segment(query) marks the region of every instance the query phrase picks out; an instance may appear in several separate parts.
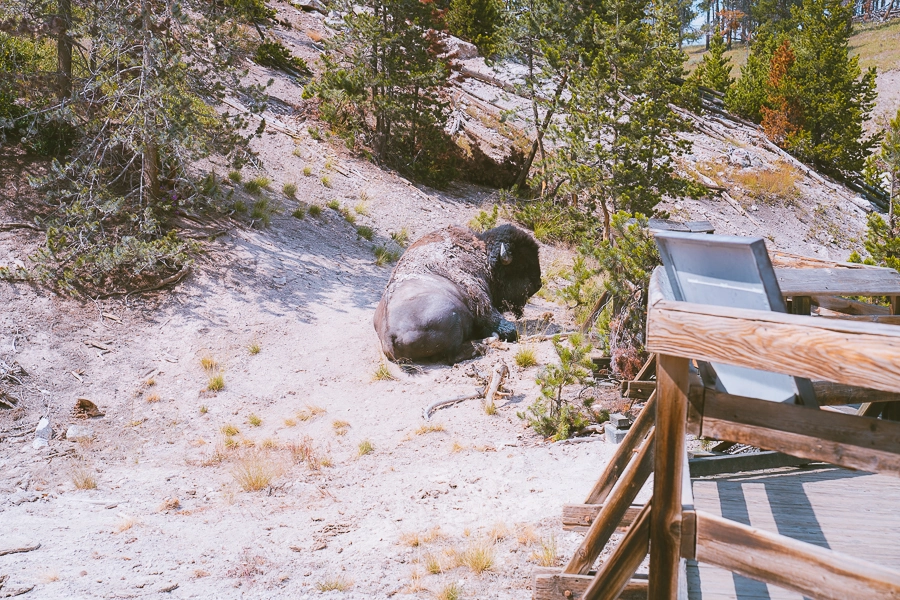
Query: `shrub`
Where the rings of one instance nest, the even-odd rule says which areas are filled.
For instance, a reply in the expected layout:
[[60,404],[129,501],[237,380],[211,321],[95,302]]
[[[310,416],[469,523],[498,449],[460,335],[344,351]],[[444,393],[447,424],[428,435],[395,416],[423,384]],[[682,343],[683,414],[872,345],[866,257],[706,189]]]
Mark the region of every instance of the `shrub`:
[[318,217],[321,216],[322,210],[320,206],[316,204],[312,204],[311,206],[310,204],[308,211],[310,216],[314,217]]
[[537,364],[535,347],[526,346],[519,349],[515,355],[514,359],[517,365],[523,368],[528,368]]
[[404,247],[408,244],[409,240],[409,233],[407,227],[402,227],[400,231],[390,233],[391,239],[395,241],[399,246]]
[[267,198],[261,198],[255,202],[250,212],[251,219],[259,221],[263,226],[267,226],[270,224],[272,215],[275,211],[270,202]]
[[244,491],[258,491],[266,488],[280,473],[280,469],[273,456],[268,452],[260,450],[252,450],[245,453],[237,459],[233,468],[232,474],[239,485]]
[[245,190],[249,193],[257,196],[263,189],[267,189],[270,185],[271,181],[268,177],[262,176],[257,176],[252,179],[247,181],[244,185]]
[[499,50],[500,34],[504,4],[499,0],[451,0],[446,18],[447,26],[452,34],[476,45],[483,57],[491,57]]
[[275,41],[273,42],[264,42],[259,45],[254,56],[254,60],[257,64],[281,70],[296,77],[307,76],[312,74],[303,58],[294,57],[286,47],[281,42]]
[[374,235],[374,231],[371,227],[363,225],[357,226],[357,233],[363,238],[369,241],[373,239]]
[[490,214],[483,210],[469,222],[469,227],[475,231],[482,233],[497,226],[499,210],[498,205],[494,205]]
[[296,196],[297,187],[295,183],[289,182],[284,184],[282,190],[285,196],[292,198]]
[[306,211],[305,210],[302,206],[298,206],[292,213],[292,216],[296,218],[301,220],[305,218]]
[[242,179],[242,173],[237,170],[233,170],[228,173],[228,179],[234,183],[241,183]]
[[374,446],[370,440],[366,439],[359,443],[358,448],[358,455],[363,456],[374,452]]

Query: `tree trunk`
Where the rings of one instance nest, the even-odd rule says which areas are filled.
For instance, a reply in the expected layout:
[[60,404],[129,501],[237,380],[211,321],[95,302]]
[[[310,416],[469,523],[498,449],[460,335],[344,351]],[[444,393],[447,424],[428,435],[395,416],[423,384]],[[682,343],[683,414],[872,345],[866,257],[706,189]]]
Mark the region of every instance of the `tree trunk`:
[[[159,186],[159,162],[158,149],[152,134],[152,127],[149,107],[144,105],[143,136],[142,173],[142,187],[145,198],[149,198],[151,202],[159,197],[160,193]],[[152,36],[151,29],[150,8],[148,0],[141,0],[143,36],[143,44],[141,93],[146,95],[146,90],[153,66],[151,47]]]
[[69,98],[72,92],[72,43],[69,33],[72,23],[71,0],[59,0],[59,15],[64,23],[64,28],[59,34],[57,41],[57,58],[58,62],[57,79],[57,92],[58,98],[62,99]]
[[559,83],[555,91],[553,101],[551,105],[548,109],[544,119],[537,131],[537,135],[531,150],[515,183],[514,186],[520,188],[525,185],[529,173],[535,156],[542,143],[543,135],[550,123],[562,93],[567,85],[568,73],[565,73]]

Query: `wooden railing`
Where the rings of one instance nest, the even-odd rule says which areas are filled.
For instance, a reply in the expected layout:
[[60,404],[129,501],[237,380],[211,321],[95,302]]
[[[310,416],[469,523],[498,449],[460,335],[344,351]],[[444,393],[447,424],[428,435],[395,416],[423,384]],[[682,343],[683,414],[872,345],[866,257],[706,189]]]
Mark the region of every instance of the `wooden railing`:
[[[685,444],[686,433],[756,446],[796,457],[900,477],[900,423],[814,408],[739,397],[704,387],[689,369],[689,359],[704,360],[823,380],[819,389],[838,390],[861,386],[887,393],[900,393],[900,326],[692,304],[664,298],[658,272],[651,279],[646,348],[658,355],[655,391],[584,504],[564,507],[564,523],[586,531],[584,540],[562,571],[538,573],[533,587],[536,600],[613,600],[617,598],[675,599],[684,596],[686,581],[678,576],[684,558],[707,563],[817,599],[900,599],[900,572],[790,538],[766,532],[694,509]],[[589,572],[613,533],[625,527],[626,533],[594,575]],[[653,472],[652,500],[641,506],[634,499]],[[634,572],[650,552],[649,579],[637,578]],[[857,403],[859,394],[846,393],[843,403]],[[826,404],[840,404],[842,396],[834,391]]]

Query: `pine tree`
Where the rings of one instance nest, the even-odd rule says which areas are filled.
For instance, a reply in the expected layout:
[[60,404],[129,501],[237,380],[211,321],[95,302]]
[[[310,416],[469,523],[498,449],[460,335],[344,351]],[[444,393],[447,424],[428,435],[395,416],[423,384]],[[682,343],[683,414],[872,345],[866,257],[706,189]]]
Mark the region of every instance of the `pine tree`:
[[368,10],[351,11],[345,18],[345,27],[328,42],[326,52],[322,58],[325,68],[321,77],[307,88],[306,94],[316,94],[321,100],[322,115],[350,145],[370,149],[377,159],[434,184],[446,183],[454,173],[448,142],[442,130],[448,116],[447,105],[441,96],[450,73],[435,31],[440,30],[439,14],[431,4],[413,0],[370,0],[364,4]]
[[503,4],[498,0],[451,0],[446,16],[446,23],[450,33],[476,45],[483,56],[492,57],[499,49],[499,32],[502,26]]
[[727,109],[736,114],[757,123],[763,119],[762,107],[765,106],[768,95],[767,83],[769,78],[769,69],[773,54],[783,41],[784,38],[769,33],[763,29],[752,43],[747,61],[741,69],[740,78],[726,91],[725,104]]
[[880,151],[871,157],[869,166],[872,182],[883,187],[888,192],[889,200],[887,219],[875,212],[871,213],[868,218],[867,236],[864,245],[869,255],[864,262],[856,251],[850,257],[850,262],[862,262],[900,269],[900,226],[897,222],[897,211],[900,206],[900,109],[884,129]]
[[723,37],[720,32],[716,32],[710,43],[709,51],[703,55],[702,60],[690,78],[699,85],[721,92],[726,93],[734,81],[731,75],[731,58],[724,56],[726,49]]

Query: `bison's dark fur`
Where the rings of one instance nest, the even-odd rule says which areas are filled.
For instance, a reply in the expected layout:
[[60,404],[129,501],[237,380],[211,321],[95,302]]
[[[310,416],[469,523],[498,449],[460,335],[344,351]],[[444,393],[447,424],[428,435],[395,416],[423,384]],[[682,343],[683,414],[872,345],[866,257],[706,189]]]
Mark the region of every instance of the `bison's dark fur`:
[[451,363],[471,356],[473,348],[470,340],[487,337],[496,332],[506,341],[516,340],[515,326],[501,316],[501,312],[509,311],[520,317],[527,300],[541,288],[541,281],[538,246],[529,233],[510,225],[503,225],[479,235],[465,228],[453,226],[427,234],[409,247],[395,268],[375,313],[374,323],[385,355],[392,360],[443,360]]

